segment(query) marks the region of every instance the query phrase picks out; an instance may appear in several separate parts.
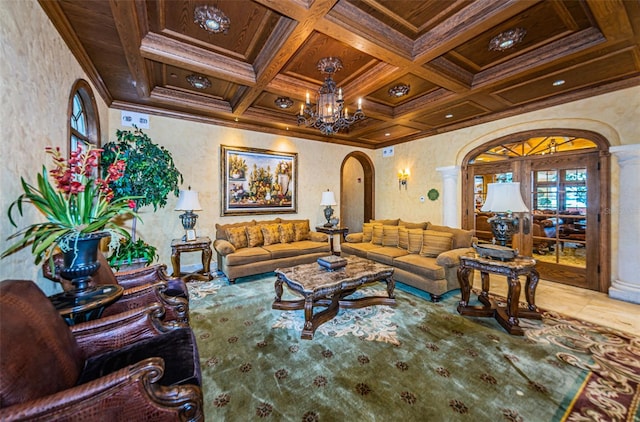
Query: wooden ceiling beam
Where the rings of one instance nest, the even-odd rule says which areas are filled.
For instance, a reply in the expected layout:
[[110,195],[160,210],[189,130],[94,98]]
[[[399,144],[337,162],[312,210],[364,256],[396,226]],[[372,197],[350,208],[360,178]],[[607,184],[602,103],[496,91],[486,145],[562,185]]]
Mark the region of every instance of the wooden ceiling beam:
[[239,84],[252,86],[256,84],[256,75],[251,65],[230,58],[226,56],[155,33],[150,32],[143,37],[140,47],[140,52],[145,58],[192,71],[216,78],[224,79]]
[[141,98],[149,98],[151,91],[151,84],[149,75],[145,61],[141,55],[138,47],[141,43],[143,34],[148,32],[139,26],[139,21],[145,21],[137,19],[138,11],[135,2],[125,2],[114,0],[110,0],[109,4],[114,18],[116,29],[118,33],[128,66],[130,72],[136,83],[135,87],[138,94]]

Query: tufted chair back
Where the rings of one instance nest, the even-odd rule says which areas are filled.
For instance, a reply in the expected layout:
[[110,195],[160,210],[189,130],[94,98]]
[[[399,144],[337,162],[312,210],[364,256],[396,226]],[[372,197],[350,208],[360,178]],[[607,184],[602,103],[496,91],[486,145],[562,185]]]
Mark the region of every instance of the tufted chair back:
[[74,386],[78,380],[84,365],[84,359],[71,331],[52,304],[36,284],[28,280],[7,280],[0,283],[0,408],[46,396]]

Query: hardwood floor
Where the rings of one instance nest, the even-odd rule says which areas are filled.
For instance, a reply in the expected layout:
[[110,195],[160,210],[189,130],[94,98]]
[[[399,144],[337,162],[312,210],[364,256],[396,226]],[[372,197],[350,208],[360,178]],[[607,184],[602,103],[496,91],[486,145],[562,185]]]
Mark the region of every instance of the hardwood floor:
[[[559,313],[640,336],[640,305],[609,298],[607,294],[557,283],[545,280],[540,280],[536,292],[536,305],[543,309],[555,311]],[[505,277],[497,276],[492,274],[490,292],[507,297],[507,285]],[[474,279],[474,288],[480,288],[480,274],[476,272]],[[521,300],[524,301],[524,287],[521,293]],[[524,283],[524,277],[520,281]]]

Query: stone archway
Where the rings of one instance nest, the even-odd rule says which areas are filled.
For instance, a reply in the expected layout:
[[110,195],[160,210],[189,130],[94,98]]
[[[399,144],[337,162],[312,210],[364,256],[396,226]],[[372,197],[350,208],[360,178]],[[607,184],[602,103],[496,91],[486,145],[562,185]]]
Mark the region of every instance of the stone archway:
[[[340,173],[341,177],[340,184],[340,216],[348,215],[350,211],[352,212],[362,212],[363,222],[367,222],[375,217],[374,211],[375,207],[375,172],[374,165],[369,156],[360,151],[354,151],[345,156],[342,162]],[[362,169],[362,173],[361,180],[350,180],[345,173],[348,169],[348,164],[351,159],[357,160]],[[354,191],[361,192],[363,196],[362,203],[355,206],[362,209],[355,210],[350,207],[349,194],[346,192],[352,192]],[[352,226],[351,231],[356,231],[361,228]]]

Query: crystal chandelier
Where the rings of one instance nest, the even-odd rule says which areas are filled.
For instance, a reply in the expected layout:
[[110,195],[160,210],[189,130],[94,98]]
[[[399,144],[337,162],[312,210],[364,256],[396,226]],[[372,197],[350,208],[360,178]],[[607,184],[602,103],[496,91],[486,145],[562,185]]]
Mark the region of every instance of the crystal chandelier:
[[337,89],[335,82],[331,76],[343,67],[339,58],[329,57],[320,60],[317,66],[319,71],[327,75],[323,84],[318,92],[317,99],[316,110],[313,109],[310,102],[309,94],[307,91],[305,104],[300,106],[300,113],[297,120],[299,125],[304,124],[308,127],[313,127],[319,129],[323,134],[328,136],[343,130],[348,129],[350,125],[357,121],[366,118],[361,109],[361,99],[358,99],[358,108],[350,117],[346,108],[344,108],[344,102],[342,92],[342,88]]

